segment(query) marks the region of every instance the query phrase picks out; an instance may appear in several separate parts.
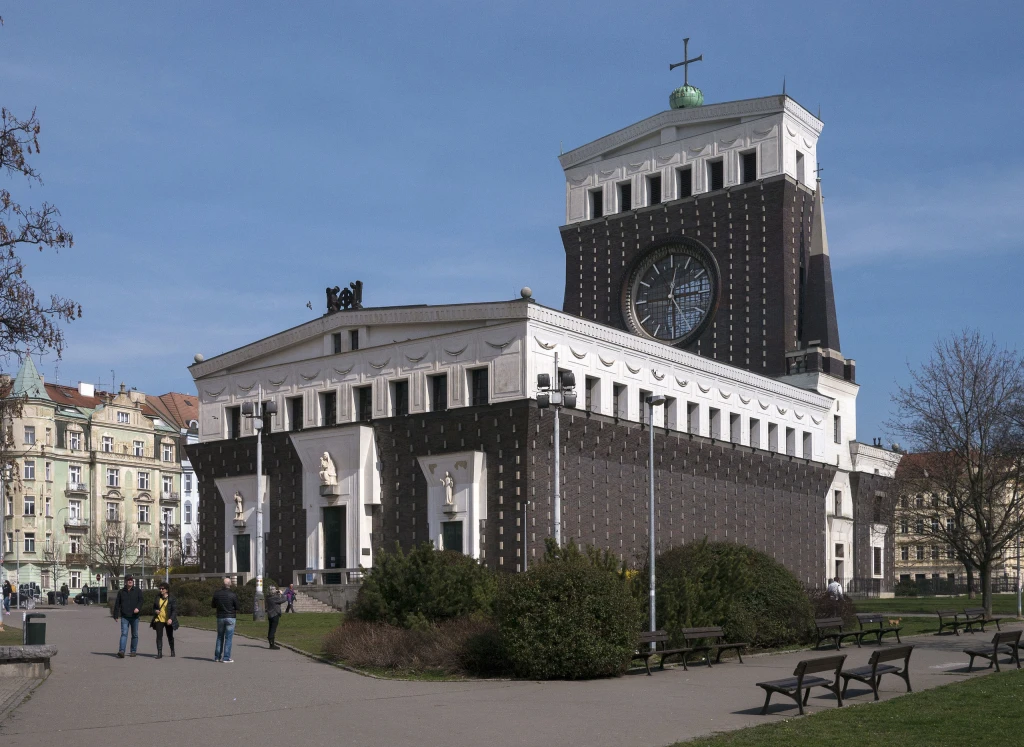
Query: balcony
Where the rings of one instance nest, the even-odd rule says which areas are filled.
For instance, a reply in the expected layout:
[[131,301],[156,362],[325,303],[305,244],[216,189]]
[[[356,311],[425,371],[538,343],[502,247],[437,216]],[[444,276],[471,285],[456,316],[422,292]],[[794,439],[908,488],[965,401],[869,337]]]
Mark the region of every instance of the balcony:
[[65,493],[68,495],[87,495],[89,491],[88,485],[85,483],[68,481]]
[[177,492],[161,492],[160,499],[161,502],[176,503],[180,503],[180,494]]
[[83,565],[88,565],[88,556],[84,553],[68,553],[66,556],[66,566]]
[[72,530],[77,529],[84,530],[88,530],[89,526],[89,520],[84,518],[76,517],[65,517],[64,524],[65,530]]

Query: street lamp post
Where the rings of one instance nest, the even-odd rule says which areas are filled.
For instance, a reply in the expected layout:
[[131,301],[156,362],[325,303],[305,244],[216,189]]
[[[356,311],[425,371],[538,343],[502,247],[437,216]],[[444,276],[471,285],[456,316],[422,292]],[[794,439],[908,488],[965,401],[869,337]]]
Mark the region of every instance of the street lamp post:
[[[7,509],[7,505],[9,482],[12,475],[12,466],[9,464],[4,464],[1,468],[0,476],[3,482],[3,494],[0,498],[3,503],[2,510],[0,510],[0,569],[4,569],[4,553],[6,549],[6,535],[4,525]],[[3,630],[3,614],[4,612],[2,603],[0,605],[0,630]]]
[[165,571],[165,583],[169,583],[169,527],[171,511],[167,511],[164,515],[164,549]]
[[257,493],[256,497],[257,519],[257,541],[256,562],[257,588],[255,597],[253,617],[255,621],[264,620],[265,614],[263,584],[264,561],[263,513],[262,506],[263,485],[262,450],[262,431],[264,427],[263,414],[272,415],[277,412],[276,403],[269,401],[264,405],[262,401],[262,385],[258,389],[256,406],[251,402],[246,402],[242,404],[241,414],[252,419],[257,436],[256,470],[257,474]]
[[554,356],[555,386],[551,386],[550,374],[543,373],[537,375],[537,402],[540,409],[554,407],[553,437],[554,441],[554,487],[553,492],[554,538],[557,546],[561,546],[560,458],[560,411],[563,406],[571,408],[576,408],[575,377],[572,371],[559,371],[557,351]]
[[[665,405],[666,397],[660,394],[646,397],[648,408],[649,454],[649,602],[650,630],[653,634],[656,630],[655,552],[655,499],[654,476],[654,407],[658,405]],[[655,651],[655,644],[652,640],[650,650]]]
[[20,588],[21,584],[20,577],[20,528],[15,528],[16,569],[16,609],[20,609]]

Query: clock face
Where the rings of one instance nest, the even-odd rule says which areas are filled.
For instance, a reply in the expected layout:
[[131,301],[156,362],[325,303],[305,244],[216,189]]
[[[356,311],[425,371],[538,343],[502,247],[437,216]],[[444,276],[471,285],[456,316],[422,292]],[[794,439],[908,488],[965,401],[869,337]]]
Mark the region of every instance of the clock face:
[[649,249],[634,265],[623,290],[623,310],[628,323],[634,333],[675,345],[685,344],[696,338],[710,322],[716,309],[719,295],[719,270],[713,255],[701,243],[688,239],[678,239]]

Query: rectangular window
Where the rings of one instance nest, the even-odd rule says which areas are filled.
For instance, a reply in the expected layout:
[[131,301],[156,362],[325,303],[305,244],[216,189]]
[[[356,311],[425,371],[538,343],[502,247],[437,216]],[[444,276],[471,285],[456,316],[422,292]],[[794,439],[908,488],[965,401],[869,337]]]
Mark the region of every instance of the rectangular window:
[[52,481],[53,477],[53,463],[48,461],[44,463],[44,476],[46,481]]
[[44,500],[44,516],[48,517],[52,517],[52,496],[46,496]]
[[687,429],[689,433],[700,435],[701,431],[700,420],[700,407],[698,403],[687,403]]
[[909,534],[909,525],[907,520],[903,519],[901,522],[901,534]]
[[604,213],[603,196],[603,188],[599,188],[588,193],[589,201],[590,215],[591,219],[595,219],[603,217]]
[[164,496],[170,496],[174,491],[174,480],[173,476],[166,475],[162,477],[162,492]]
[[938,518],[933,517],[931,520],[931,529],[933,533],[938,533],[940,525]]
[[873,576],[882,576],[882,548],[877,546],[873,548]]
[[905,545],[901,547],[901,560],[905,561],[909,560],[909,547]]
[[349,331],[350,350],[354,351],[359,349],[360,345],[359,335],[359,331],[356,329]]
[[834,443],[841,444],[842,440],[841,417],[837,415],[833,417],[833,433]]
[[813,458],[813,434],[809,432],[804,432],[802,438],[803,458],[809,460]]
[[715,408],[709,408],[710,437],[714,439],[721,439],[721,413],[719,409]]
[[117,414],[117,422],[120,424],[129,424],[130,420],[130,416],[128,412],[118,411]]
[[693,193],[693,182],[692,167],[679,169],[677,173],[678,191],[678,199],[691,197]]
[[82,571],[70,571],[70,583],[69,585],[71,589],[81,589]]
[[73,465],[68,467],[69,478],[69,482],[75,485],[81,484],[82,480],[82,469],[80,465]]
[[13,533],[7,533],[6,537],[5,550],[5,554],[10,554],[14,553],[14,537]]
[[599,408],[600,378],[587,376],[585,379],[585,407],[586,411],[593,412]]
[[391,404],[391,417],[397,417],[409,415],[409,385],[407,380],[391,382],[390,386]]
[[919,534],[924,533],[924,524],[923,519],[917,519],[915,526],[915,532]]
[[319,393],[319,401],[321,421],[321,426],[333,426],[337,424],[337,393],[332,390]]
[[34,445],[36,441],[35,436],[35,426],[24,426],[24,444],[27,446]]
[[14,513],[14,499],[11,495],[6,498],[6,509],[5,516],[9,517],[13,517]]
[[796,456],[796,433],[795,429],[786,427],[786,454],[792,456]]
[[718,160],[708,163],[708,191],[714,191],[724,189],[724,164],[722,160]]
[[626,212],[632,210],[633,205],[632,198],[632,182],[624,182],[618,185],[619,208],[619,212]]
[[628,415],[627,386],[623,384],[613,383],[613,415],[618,418],[622,419],[626,419]]
[[648,414],[649,406],[647,403],[647,398],[651,396],[651,392],[641,389],[639,391],[639,422],[645,425],[648,421]]
[[23,502],[23,512],[25,516],[35,516],[35,497],[30,495],[25,495]]
[[174,462],[174,448],[172,444],[162,444],[161,453],[162,457],[162,461],[167,462]]
[[239,406],[225,408],[226,436],[229,439],[237,439],[241,437],[241,420],[240,407]]
[[147,557],[149,553],[149,538],[140,538],[138,541],[138,553],[140,557]]
[[133,455],[137,457],[144,457],[144,442],[139,440],[133,440]]
[[742,170],[742,183],[750,183],[756,181],[757,177],[757,155],[756,150],[742,154],[742,160],[741,164]]
[[72,554],[81,554],[83,543],[81,535],[69,535],[69,552]]
[[931,546],[931,558],[934,560],[938,560],[940,557],[940,550],[939,546]]
[[81,520],[83,515],[82,512],[82,505],[81,501],[71,501],[69,504],[69,519],[73,522]]
[[24,553],[35,553],[35,533],[24,533]]
[[52,429],[48,427],[45,430],[45,438],[44,442],[46,446],[52,446]]
[[69,446],[70,450],[81,450],[82,446],[81,443],[81,438],[82,434],[78,432],[72,431],[68,432],[69,442]]
[[833,512],[835,516],[843,516],[843,511],[842,507],[843,505],[842,490],[835,490],[833,498]]
[[769,422],[768,427],[768,447],[770,451],[777,452],[779,451],[779,428],[778,424]]
[[35,480],[35,467],[36,465],[35,460],[26,459],[23,466],[23,478],[26,480]]
[[923,545],[918,545],[916,548],[916,560],[925,560],[925,551]]
[[678,419],[678,403],[676,398],[672,397],[667,397],[663,407],[664,421],[663,423],[664,427],[673,430],[679,430]]
[[448,378],[447,374],[440,374],[429,377],[430,409],[434,412],[443,412],[448,410]]
[[140,471],[137,476],[137,486],[138,490],[150,490],[150,473],[147,471]]
[[946,549],[946,558],[950,560],[955,559],[955,552],[952,546],[948,546]]
[[333,333],[331,337],[332,341],[332,349],[334,354],[338,354],[343,352],[342,347],[342,337],[341,333]]
[[185,524],[189,524],[193,523],[192,512],[192,506],[191,502],[187,501],[184,503],[183,516],[183,521]]
[[289,430],[294,431],[302,431],[304,423],[303,398],[300,396],[286,399],[286,403],[289,422]]
[[150,506],[143,504],[138,506],[138,523],[150,523]]
[[954,520],[950,518],[951,519],[947,519],[946,526],[946,528],[947,532],[952,533],[954,530]]
[[835,558],[844,558],[845,556],[844,549],[844,545],[838,542],[835,546]]
[[805,180],[805,163],[804,154],[797,150],[796,155],[796,178],[799,183],[803,183]]
[[662,181],[660,175],[652,175],[647,178],[648,205],[655,205],[661,203],[662,199]]
[[183,475],[183,492],[187,493],[191,493],[193,486],[193,475],[187,473]]
[[112,453],[114,450],[114,440],[112,436],[102,436],[101,441],[101,451],[108,453]]
[[474,406],[485,405],[489,403],[489,369],[485,368],[470,370],[471,381],[470,382],[472,399],[470,403]]
[[729,438],[732,443],[741,443],[741,434],[742,422],[740,414],[730,414],[730,434]]
[[106,473],[106,485],[109,487],[119,487],[119,469],[115,468],[107,468]]
[[757,419],[751,418],[749,422],[749,445],[754,448],[760,448],[761,444],[760,421]]
[[369,422],[373,416],[373,399],[371,386],[353,388],[356,418],[357,422]]

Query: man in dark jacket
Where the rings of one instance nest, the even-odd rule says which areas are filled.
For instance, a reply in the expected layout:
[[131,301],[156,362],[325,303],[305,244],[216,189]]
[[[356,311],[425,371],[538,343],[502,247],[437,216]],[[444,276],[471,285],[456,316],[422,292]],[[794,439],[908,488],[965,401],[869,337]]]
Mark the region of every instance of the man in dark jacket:
[[113,616],[115,620],[120,620],[121,632],[118,657],[124,658],[129,629],[131,632],[131,643],[130,656],[134,658],[137,654],[138,638],[138,624],[140,611],[143,606],[143,596],[141,590],[135,587],[133,576],[128,574],[125,578],[125,586],[120,589],[115,599],[113,610]]
[[285,601],[286,597],[272,584],[269,588],[269,592],[265,598],[266,610],[266,614],[268,621],[268,637],[270,649],[279,650],[281,647],[275,644],[276,631],[282,614],[281,606]]
[[232,581],[231,577],[224,577],[224,587],[213,594],[212,605],[216,609],[217,623],[217,638],[215,648],[215,661],[227,663],[232,663],[231,652],[233,637],[239,606],[238,596],[231,589]]

